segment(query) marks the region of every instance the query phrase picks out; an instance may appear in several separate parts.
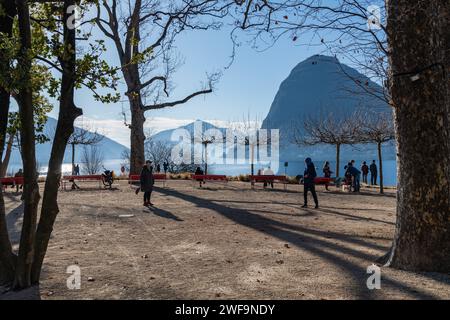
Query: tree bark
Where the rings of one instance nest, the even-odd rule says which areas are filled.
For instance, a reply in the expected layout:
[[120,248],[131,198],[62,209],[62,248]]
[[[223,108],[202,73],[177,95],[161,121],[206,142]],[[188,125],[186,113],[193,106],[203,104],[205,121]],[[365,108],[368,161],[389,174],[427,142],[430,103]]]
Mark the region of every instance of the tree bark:
[[18,97],[19,103],[19,111],[21,123],[21,131],[20,129],[22,157],[24,170],[24,186],[23,190],[24,206],[23,222],[22,227],[19,250],[15,273],[14,288],[19,289],[31,286],[31,268],[33,260],[37,215],[37,211],[40,198],[37,177],[35,151],[35,137],[34,116],[31,77],[31,60],[30,56],[31,44],[31,33],[30,18],[28,4],[27,0],[17,0],[18,22],[20,37],[20,44],[19,63],[21,66],[21,86]]
[[145,139],[144,128],[145,118],[142,104],[139,97],[131,98],[130,102],[131,118],[131,128],[130,143],[131,147],[130,156],[130,174],[139,174],[145,162],[145,153],[144,149]]
[[71,144],[72,152],[72,175],[76,174],[75,173],[75,144],[73,143]]
[[336,144],[336,178],[339,178],[340,170],[340,149],[341,145],[340,144]]
[[[3,196],[3,189],[0,182],[0,284],[13,283],[15,264],[15,259],[7,229],[5,204]],[[0,122],[0,159],[3,159],[3,154],[8,123],[8,119],[10,103],[10,92],[5,88],[0,85],[0,119],[3,119]],[[1,32],[12,37],[12,32],[13,20],[16,14],[16,10],[14,2],[9,0],[0,0],[0,5],[5,14],[0,16],[0,32]],[[4,52],[0,49],[0,71],[5,77],[9,72],[9,62],[5,56]]]
[[384,192],[383,172],[383,168],[382,151],[382,144],[383,143],[379,142],[377,144],[378,153],[379,165],[379,173],[380,189],[380,193],[383,194]]
[[8,141],[6,145],[6,148],[4,157],[0,164],[0,178],[6,176],[12,151],[13,144],[14,140],[14,135],[10,134],[9,137]]
[[387,265],[407,270],[445,272],[450,272],[450,93],[449,67],[450,63],[450,2],[439,0],[418,1],[404,0],[388,0],[388,37],[390,49],[391,81],[391,91],[394,106],[398,154],[398,164],[397,219],[394,239]]
[[[66,23],[64,23],[64,52],[60,59],[63,71],[62,75],[60,107],[57,125],[50,158],[49,163],[44,192],[41,214],[36,234],[36,240],[34,260],[32,271],[32,283],[35,284],[39,283],[42,267],[47,250],[54,224],[59,211],[57,200],[62,165],[66,148],[70,137],[74,131],[74,123],[76,118],[82,115],[82,110],[74,105],[74,86],[76,78],[76,30],[68,28]],[[69,15],[67,12],[68,7],[75,4],[75,0],[66,0],[64,3],[64,14],[63,21],[67,21]]]

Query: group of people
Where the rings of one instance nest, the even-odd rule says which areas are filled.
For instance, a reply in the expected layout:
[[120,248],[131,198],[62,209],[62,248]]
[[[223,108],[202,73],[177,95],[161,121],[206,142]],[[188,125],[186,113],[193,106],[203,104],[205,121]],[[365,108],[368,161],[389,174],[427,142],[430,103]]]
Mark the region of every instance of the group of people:
[[[360,179],[362,174],[362,182],[368,184],[368,175],[370,172],[370,185],[377,185],[378,168],[374,159],[369,167],[365,161],[364,161],[359,171],[355,165],[355,160],[352,160],[344,167],[345,171],[345,183],[350,186],[353,192],[360,192]],[[316,169],[311,158],[305,158],[305,169],[303,177],[304,189],[304,208],[308,207],[308,192],[311,192],[315,203],[315,208],[319,207],[318,197],[315,188],[315,179],[317,175]],[[332,172],[330,167],[330,163],[326,161],[323,167],[323,173],[325,178],[331,178]],[[326,182],[325,187],[328,190],[329,185]]]
[[[169,167],[169,163],[166,161],[164,161],[163,164],[163,170],[165,174],[167,174]],[[160,173],[161,171],[161,166],[158,162],[156,165],[156,173]]]
[[370,171],[370,175],[371,185],[377,185],[378,168],[377,167],[375,159],[369,167],[365,161],[364,161],[361,167],[361,170],[358,170],[355,166],[355,160],[352,160],[348,165],[344,167],[345,171],[345,180],[346,184],[350,186],[351,190],[353,189],[353,192],[360,192],[360,179],[362,173],[362,179],[364,183],[368,184],[368,175]]

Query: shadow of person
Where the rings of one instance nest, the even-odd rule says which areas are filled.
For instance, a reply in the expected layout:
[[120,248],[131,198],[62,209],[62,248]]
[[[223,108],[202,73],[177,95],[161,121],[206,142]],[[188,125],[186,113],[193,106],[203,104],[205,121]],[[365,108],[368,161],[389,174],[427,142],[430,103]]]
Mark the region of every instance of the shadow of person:
[[163,209],[157,208],[153,206],[151,207],[149,207],[149,211],[154,214],[160,217],[177,221],[182,222],[180,221],[185,221],[168,211]]

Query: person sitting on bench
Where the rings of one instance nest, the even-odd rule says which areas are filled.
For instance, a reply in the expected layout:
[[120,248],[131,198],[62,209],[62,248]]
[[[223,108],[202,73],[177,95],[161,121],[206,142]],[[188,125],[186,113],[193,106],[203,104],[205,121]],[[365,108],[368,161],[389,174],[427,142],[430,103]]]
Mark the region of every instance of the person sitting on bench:
[[[19,169],[17,173],[15,173],[14,177],[17,178],[23,177],[23,173],[22,169]],[[23,188],[23,186],[21,183],[20,185],[16,183],[16,191],[18,194],[19,190],[19,186],[21,190]]]
[[[272,176],[274,175],[274,173],[269,166],[267,169],[263,171],[263,175]],[[273,190],[274,186],[274,183],[272,179],[271,181],[264,181],[264,188],[268,186],[266,185],[269,184]]]

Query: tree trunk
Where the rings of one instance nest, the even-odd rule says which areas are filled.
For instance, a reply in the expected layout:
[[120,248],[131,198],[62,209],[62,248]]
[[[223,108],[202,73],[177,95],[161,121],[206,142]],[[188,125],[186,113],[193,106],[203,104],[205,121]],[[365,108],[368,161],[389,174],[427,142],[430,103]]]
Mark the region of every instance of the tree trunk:
[[31,31],[29,10],[27,0],[17,0],[18,22],[20,37],[20,44],[19,63],[21,67],[19,98],[19,111],[21,124],[21,128],[20,132],[22,156],[24,171],[24,186],[23,190],[24,204],[23,222],[22,227],[19,250],[15,273],[14,288],[19,289],[31,286],[31,268],[33,260],[34,250],[34,245],[37,216],[37,211],[40,198],[37,177],[35,151],[35,139],[34,116],[31,77],[31,60],[30,56],[31,44]]
[[140,174],[141,169],[145,162],[145,157],[144,146],[145,140],[144,127],[145,119],[144,112],[142,108],[142,104],[139,98],[135,97],[136,98],[130,98],[131,122],[131,128],[130,143],[131,147],[130,156],[130,174]]
[[[36,240],[34,260],[32,271],[32,283],[36,284],[39,282],[41,271],[53,228],[59,210],[57,199],[62,165],[67,144],[70,137],[74,131],[74,122],[76,118],[82,115],[82,110],[74,105],[74,86],[76,75],[75,71],[76,59],[76,45],[75,30],[68,29],[66,24],[64,24],[64,45],[65,51],[61,59],[60,58],[63,68],[61,88],[61,95],[59,115],[49,163],[40,218],[36,234]],[[75,4],[75,0],[66,0],[64,3],[64,16],[63,21],[67,21],[68,17],[67,10],[69,6]]]
[[16,257],[13,252],[8,232],[6,220],[5,204],[4,200],[3,191],[0,191],[0,218],[0,237],[0,285],[12,283],[14,278],[15,262]]
[[0,178],[6,176],[12,151],[13,144],[14,140],[14,135],[10,134],[9,137],[8,142],[6,146],[5,156],[4,157],[0,164]]
[[336,147],[336,178],[339,178],[340,170],[340,149],[341,145],[339,144],[337,144]]
[[377,143],[378,154],[379,164],[379,173],[380,189],[380,193],[383,194],[384,192],[383,173],[383,169],[382,150],[382,145],[379,141],[379,143]]
[[450,102],[449,98],[450,90],[449,68],[450,64],[450,2],[439,0],[418,1],[404,0],[388,0],[388,37],[391,54],[390,58],[391,72],[391,91],[394,106],[398,154],[398,169],[397,218],[395,236],[387,265],[407,270],[445,272],[450,272]]
[[[3,195],[3,189],[0,182],[0,284],[13,283],[15,264],[15,256],[13,253],[11,244],[7,229],[5,205]],[[3,159],[3,154],[8,123],[8,119],[10,103],[10,92],[0,84],[0,117],[3,121],[0,121],[0,159]],[[5,14],[0,15],[0,32],[7,35],[11,36],[12,32],[13,20],[16,14],[16,10],[14,2],[9,0],[0,0],[0,5]],[[8,75],[10,71],[9,68],[10,63],[5,56],[3,51],[0,49],[0,71],[4,76]]]
[[72,162],[72,175],[75,175],[75,144],[73,143],[71,144],[72,152],[72,159],[71,164]]

